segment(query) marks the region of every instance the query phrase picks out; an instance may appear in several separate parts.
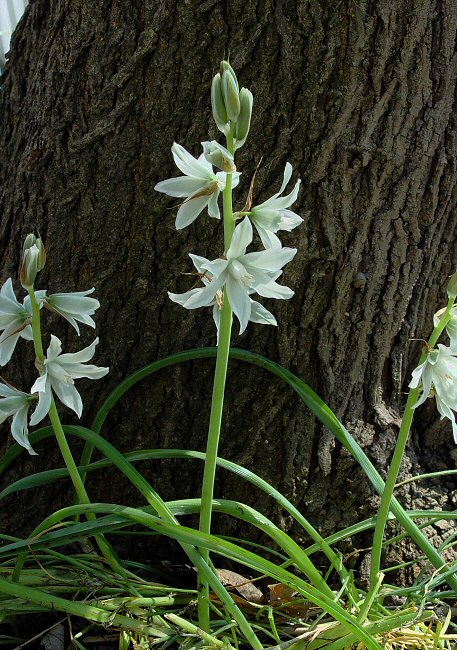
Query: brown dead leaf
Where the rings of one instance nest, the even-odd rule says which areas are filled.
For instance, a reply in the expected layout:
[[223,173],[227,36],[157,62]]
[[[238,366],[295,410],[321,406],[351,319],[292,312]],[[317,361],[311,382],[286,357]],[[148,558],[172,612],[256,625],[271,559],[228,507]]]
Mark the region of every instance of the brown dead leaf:
[[252,581],[241,575],[226,569],[216,569],[216,572],[222,584],[227,587],[235,589],[241,596],[250,602],[256,604],[263,604],[263,594],[252,582]]
[[296,614],[305,615],[310,608],[310,604],[300,602],[296,603],[292,602],[303,597],[292,588],[280,583],[275,584],[268,585],[269,593],[269,604],[273,607],[282,607],[286,612]]

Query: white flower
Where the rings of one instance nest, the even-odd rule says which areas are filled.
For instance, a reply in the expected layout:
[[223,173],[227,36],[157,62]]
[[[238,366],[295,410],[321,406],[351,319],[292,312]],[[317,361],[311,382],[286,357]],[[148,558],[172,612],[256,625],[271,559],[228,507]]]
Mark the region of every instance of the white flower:
[[202,143],[205,159],[210,163],[225,172],[232,173],[236,171],[233,154],[232,154],[224,147],[215,141],[207,141]]
[[[10,360],[19,337],[28,340],[33,340],[31,324],[32,320],[32,309],[29,296],[26,296],[22,304],[17,301],[13,288],[11,278],[8,279],[0,290],[0,330],[4,330],[0,337],[0,366],[6,365]],[[37,291],[35,294],[39,302],[45,295],[46,291]]]
[[[213,276],[208,285],[188,297],[183,306],[190,309],[211,305],[216,297],[219,290],[225,285],[228,299],[232,308],[240,323],[240,334],[244,331],[251,316],[252,310],[252,302],[248,295],[255,292],[262,296],[283,299],[289,299],[294,293],[291,289],[275,283],[279,270],[296,255],[296,249],[286,248],[274,248],[259,252],[255,252],[246,254],[246,248],[252,241],[253,234],[250,220],[246,217],[236,228],[226,258],[210,261],[200,257],[194,265],[200,264],[203,269],[208,271]],[[191,260],[196,257],[190,254]]]
[[281,230],[288,231],[292,230],[302,223],[303,219],[297,214],[287,209],[297,200],[301,180],[298,179],[293,189],[289,195],[282,197],[280,196],[285,189],[292,175],[292,166],[287,162],[285,168],[283,182],[279,191],[263,203],[252,208],[250,212],[251,219],[260,237],[265,248],[281,247],[281,243],[275,233]]
[[[255,301],[250,298],[251,306],[251,313],[248,321],[262,324],[277,326],[277,322],[274,316],[261,304]],[[213,277],[212,274],[204,269],[205,265],[209,260],[192,254],[192,260],[201,280],[205,286],[209,285]],[[223,303],[222,289],[219,289],[209,306],[213,306],[213,317],[217,330],[217,341],[219,338],[220,316]],[[196,287],[182,294],[168,293],[171,300],[185,307],[188,299],[200,293],[205,287]],[[253,289],[248,292],[253,294]],[[274,279],[280,275],[279,272]]]
[[29,406],[34,400],[32,396],[4,384],[0,383],[0,423],[3,423],[8,417],[13,416],[11,427],[11,432],[14,439],[32,455],[37,455],[31,446],[28,437],[27,415]]
[[[450,347],[452,354],[457,354],[457,306],[454,306],[451,310],[451,315],[449,320],[445,328],[450,340]],[[437,326],[442,317],[446,310],[446,307],[437,312],[434,316],[433,322],[435,327]]]
[[[212,166],[205,158],[203,153],[197,160],[180,145],[175,142],[171,148],[176,165],[186,176],[168,179],[157,183],[154,189],[158,191],[173,197],[182,197],[186,199],[181,205],[177,214],[175,225],[178,230],[184,228],[192,223],[207,206],[209,217],[220,219],[218,200],[220,191],[225,188],[226,180],[226,172],[219,172],[214,174]],[[233,178],[233,188],[238,184],[239,173],[234,173]]]
[[451,411],[457,411],[457,358],[453,356],[450,348],[439,343],[438,350],[432,350],[427,356],[426,360],[415,369],[412,374],[412,379],[409,385],[410,388],[418,388],[420,381],[422,385],[422,394],[412,408],[415,408],[426,401],[433,386],[438,411],[443,419],[445,417],[450,419],[452,424],[454,439],[457,444],[457,424],[455,420],[455,414]]
[[61,401],[81,418],[83,406],[81,397],[74,385],[74,379],[85,377],[92,379],[98,379],[106,375],[110,369],[103,367],[98,367],[94,365],[85,365],[94,355],[99,339],[95,339],[92,344],[79,352],[61,354],[62,348],[60,340],[51,334],[51,342],[47,350],[47,355],[43,365],[43,373],[35,382],[31,389],[32,393],[39,392],[39,400],[38,405],[31,417],[30,424],[34,425],[40,422],[47,414],[51,405],[52,389]]
[[79,336],[80,332],[77,321],[95,329],[95,322],[91,317],[100,306],[99,301],[93,298],[87,297],[96,290],[93,288],[84,292],[60,293],[45,296],[44,301],[45,307],[57,313],[67,320],[75,329]]

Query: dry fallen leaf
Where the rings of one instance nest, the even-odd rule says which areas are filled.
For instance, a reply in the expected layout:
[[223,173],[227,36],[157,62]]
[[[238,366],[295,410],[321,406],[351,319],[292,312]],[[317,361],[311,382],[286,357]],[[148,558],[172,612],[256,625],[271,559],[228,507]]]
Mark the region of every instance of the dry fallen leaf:
[[245,577],[232,571],[225,569],[216,569],[216,572],[222,584],[227,587],[236,589],[237,592],[248,601],[255,604],[262,604],[264,599],[263,594],[252,582],[252,581]]
[[273,607],[283,607],[284,611],[303,615],[307,613],[310,607],[308,603],[297,602],[297,603],[292,602],[303,597],[292,588],[280,583],[268,585],[269,593],[269,604]]

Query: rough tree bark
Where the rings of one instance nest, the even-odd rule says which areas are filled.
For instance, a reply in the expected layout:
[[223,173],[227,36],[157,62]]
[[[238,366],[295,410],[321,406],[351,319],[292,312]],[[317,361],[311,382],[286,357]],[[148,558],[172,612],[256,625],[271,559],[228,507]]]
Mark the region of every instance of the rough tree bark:
[[[110,379],[85,386],[84,423],[89,424],[97,406],[113,385],[142,365],[180,349],[215,344],[214,329],[206,310],[187,312],[168,300],[166,290],[184,290],[189,284],[180,274],[189,269],[188,250],[209,256],[219,254],[220,224],[203,216],[184,232],[174,232],[174,202],[152,191],[156,181],[175,175],[169,148],[175,139],[196,154],[201,140],[219,136],[211,121],[209,84],[220,59],[228,53],[242,85],[252,89],[255,100],[251,137],[240,153],[238,168],[244,172],[237,203],[241,205],[256,162],[264,156],[256,181],[256,195],[261,201],[277,188],[287,159],[304,179],[298,212],[307,216],[301,228],[284,239],[300,251],[286,272],[286,283],[297,291],[292,301],[271,305],[280,322],[277,329],[253,325],[233,344],[270,356],[301,376],[328,401],[384,472],[389,462],[408,373],[420,349],[408,339],[429,336],[432,314],[445,300],[446,276],[455,269],[456,193],[456,12],[454,0],[385,0],[205,1],[130,0],[127,12],[125,0],[32,0],[13,38],[10,61],[1,80],[0,108],[2,281],[16,272],[22,236],[36,226],[47,243],[50,259],[40,283],[52,290],[83,290],[94,285],[102,304],[97,319],[100,342],[95,363],[111,366]],[[280,383],[257,369],[232,362],[220,454],[252,468],[285,492],[324,533],[371,513],[374,503],[371,490],[348,456]],[[168,370],[139,386],[113,414],[103,432],[123,450],[151,447],[205,448],[213,363],[205,361]],[[421,411],[422,430],[412,442],[404,473],[455,466],[450,426],[438,428],[432,408],[428,420]],[[1,526],[25,534],[38,517],[70,498],[64,486],[9,499]],[[164,461],[142,468],[166,498],[195,494],[200,486],[201,466]],[[221,471],[216,494],[248,501],[278,519],[270,502]],[[137,496],[112,473],[90,482],[90,492],[99,500],[134,502]],[[423,493],[423,484],[403,491],[404,504],[452,506],[452,481]],[[54,463],[59,456],[43,444],[38,458],[20,462],[8,479]],[[49,324],[72,351],[91,339],[90,332],[79,339],[63,324],[49,317]],[[30,382],[30,357],[23,355],[10,379],[21,386]]]

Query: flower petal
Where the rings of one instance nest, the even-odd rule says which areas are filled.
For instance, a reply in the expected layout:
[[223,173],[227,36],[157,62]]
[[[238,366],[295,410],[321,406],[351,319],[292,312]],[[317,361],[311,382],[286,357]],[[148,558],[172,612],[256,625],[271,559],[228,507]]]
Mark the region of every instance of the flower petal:
[[[95,365],[71,362],[67,363],[61,363],[58,364],[63,370],[67,376],[73,379],[85,378],[96,379],[100,379],[110,372],[108,367],[99,367]],[[55,376],[54,372],[56,363],[52,367],[52,372],[50,372],[52,379],[56,378],[57,381],[61,381],[59,375]]]
[[173,197],[186,197],[199,191],[204,183],[207,182],[199,178],[180,176],[182,177],[171,178],[160,182],[155,185],[154,190]]
[[281,299],[290,299],[294,295],[294,291],[288,287],[280,285],[275,282],[269,282],[271,283],[260,285],[255,285],[255,291],[260,295],[264,297],[270,298]]
[[[38,404],[30,419],[30,423],[32,426],[41,422],[48,413],[51,405],[52,396],[50,378],[43,374],[35,383],[30,392],[39,392],[39,397]],[[38,385],[37,384],[39,380],[41,380]]]
[[198,161],[180,145],[175,142],[172,147],[172,153],[176,165],[185,175],[207,180],[213,180],[215,176],[208,168],[207,166]]
[[265,249],[274,248],[282,248],[282,244],[278,237],[274,233],[274,232],[265,228],[255,221],[253,221],[255,227],[261,239],[263,245]]
[[275,204],[276,200],[282,193],[285,189],[291,178],[293,169],[290,163],[286,162],[282,183],[280,188],[278,192],[273,195],[268,199],[257,207],[257,208],[270,206],[271,204]]
[[60,401],[76,413],[76,415],[80,418],[82,414],[83,406],[81,396],[73,384],[64,383],[53,379],[51,379],[51,383],[52,387]]
[[204,151],[198,158],[198,162],[204,166],[207,170],[213,174],[214,174],[212,164],[206,159]]
[[28,437],[27,415],[29,406],[27,403],[15,413],[11,425],[11,432],[14,439],[32,455],[37,455],[37,453],[33,450]]
[[285,189],[291,178],[293,169],[291,164],[288,162],[286,162],[283,178],[283,181],[280,189],[278,193],[278,194],[282,194],[282,193]]
[[14,388],[10,386],[0,382],[0,397],[6,397],[4,398],[12,397],[16,397],[27,396],[27,393],[25,393]]
[[221,310],[215,301],[215,303],[213,307],[213,319],[216,326],[217,334],[217,345],[219,341],[220,320]]
[[228,275],[226,282],[226,288],[227,296],[233,311],[240,323],[240,334],[242,334],[246,328],[251,314],[251,301],[248,295],[247,287],[244,287],[241,283],[236,281],[231,275]]
[[422,374],[425,368],[427,363],[427,358],[423,363],[416,367],[415,369],[412,373],[412,378],[410,382],[408,387],[411,388],[416,388],[421,380],[422,376]]
[[286,209],[279,212],[281,216],[279,229],[285,231],[290,232],[297,227],[304,221],[302,217],[292,211]]
[[252,266],[274,272],[282,269],[284,265],[291,261],[297,252],[297,249],[293,248],[271,248],[264,251],[248,253],[248,254],[242,256],[241,262],[248,267]]
[[176,217],[175,226],[177,230],[183,229],[192,223],[200,214],[207,205],[211,197],[212,196],[206,194],[201,196],[191,197],[183,203],[181,204]]
[[[302,180],[298,179],[292,191],[287,195],[283,197],[279,197],[274,200],[274,207],[277,209],[283,209],[287,208],[293,204],[297,200],[300,187],[301,181]],[[270,206],[273,204],[271,202]]]
[[266,309],[263,305],[256,301],[251,300],[251,310],[250,321],[261,324],[265,324],[277,326],[277,322],[275,318],[271,312]]
[[190,253],[189,256],[191,258],[194,265],[196,269],[200,274],[208,270],[208,266],[206,266],[212,263],[206,258]]
[[[205,266],[202,266],[200,273],[204,270],[209,271],[213,277],[217,277],[226,270],[230,263],[228,260],[218,258],[218,259],[212,261],[206,260]],[[194,257],[191,253],[190,256],[193,260]]]
[[6,328],[0,337],[0,366],[6,365],[10,360],[15,348],[17,342],[22,332],[21,324],[16,321],[11,324],[8,328]]
[[59,356],[62,350],[62,345],[60,340],[55,336],[51,334],[51,340],[47,350],[47,355],[46,362],[50,362],[54,360],[58,356]]
[[208,204],[208,212],[209,216],[213,218],[220,219],[220,212],[218,204],[219,190],[217,190],[211,195]]
[[76,353],[70,353],[60,354],[58,361],[59,364],[66,364],[83,363],[91,360],[95,353],[95,348],[99,342],[99,338],[97,336],[92,343],[88,346],[80,351]]
[[245,217],[241,223],[237,225],[233,234],[230,246],[227,252],[227,258],[228,260],[237,258],[244,254],[248,245],[252,242],[253,236],[252,226],[248,217]]
[[228,274],[225,270],[218,276],[213,278],[211,282],[207,286],[203,287],[199,293],[190,297],[183,306],[188,309],[192,309],[200,307],[212,305],[217,291],[222,287]]
[[411,408],[415,408],[424,403],[428,399],[432,386],[433,380],[432,376],[432,372],[430,367],[427,362],[421,376],[422,386],[422,393],[419,398],[416,402]]
[[13,289],[12,282],[11,278],[8,278],[1,288],[0,293],[0,312],[7,314],[16,314],[21,311],[23,311],[23,306],[18,302]]
[[202,287],[198,287],[200,288],[195,288],[181,294],[176,294],[168,291],[169,298],[174,302],[181,305],[181,306],[185,306],[186,301],[204,288]]

